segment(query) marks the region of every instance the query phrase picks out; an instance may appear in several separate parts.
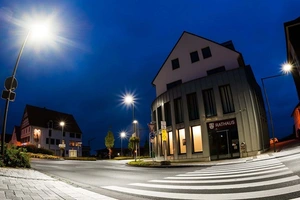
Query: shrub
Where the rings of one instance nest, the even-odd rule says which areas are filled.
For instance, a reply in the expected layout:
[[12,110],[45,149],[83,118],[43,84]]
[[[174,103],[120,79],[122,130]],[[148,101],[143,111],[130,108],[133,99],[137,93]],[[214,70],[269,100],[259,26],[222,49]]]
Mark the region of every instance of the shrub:
[[30,158],[34,158],[45,159],[56,160],[61,159],[61,157],[52,155],[44,154],[27,153]]
[[39,154],[55,155],[54,154],[54,152],[50,150],[42,148],[38,148],[34,145],[28,145],[21,147],[24,148],[28,151],[26,152],[29,152]]
[[168,160],[164,161],[161,161],[161,165],[171,165],[171,162]]
[[147,161],[146,162],[142,160],[138,160],[136,161],[132,161],[128,162],[128,165],[137,166],[155,166],[159,165],[157,162]]
[[26,153],[26,149],[20,148],[15,147],[17,146],[11,145],[13,146],[8,146],[5,153],[4,158],[4,165],[10,167],[21,167],[30,168],[30,162],[29,157]]
[[96,158],[94,157],[64,157],[65,160],[74,160],[89,161],[96,161]]

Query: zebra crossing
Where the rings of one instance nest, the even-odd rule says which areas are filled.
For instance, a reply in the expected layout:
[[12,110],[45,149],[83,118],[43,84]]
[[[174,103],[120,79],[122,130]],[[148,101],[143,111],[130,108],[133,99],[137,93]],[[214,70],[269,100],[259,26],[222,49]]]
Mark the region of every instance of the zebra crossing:
[[217,200],[222,199],[281,199],[300,199],[300,178],[285,166],[280,159],[267,159],[263,160],[259,160],[254,162],[225,165],[218,165],[203,169],[189,172],[170,177],[165,177],[160,180],[151,180],[145,183],[135,183],[129,184],[124,187],[116,186],[106,186],[102,188],[118,192],[141,196],[144,199],[158,199],[162,198],[169,199],[191,199],[195,200],[208,199],[212,199]]

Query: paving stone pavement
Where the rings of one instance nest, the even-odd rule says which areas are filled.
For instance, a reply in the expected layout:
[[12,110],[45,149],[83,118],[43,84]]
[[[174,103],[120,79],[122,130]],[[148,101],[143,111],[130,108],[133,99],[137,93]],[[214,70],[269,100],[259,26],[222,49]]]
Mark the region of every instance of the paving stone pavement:
[[37,171],[30,169],[1,168],[0,169],[0,200],[115,200],[115,199],[93,192],[71,185],[53,178]]

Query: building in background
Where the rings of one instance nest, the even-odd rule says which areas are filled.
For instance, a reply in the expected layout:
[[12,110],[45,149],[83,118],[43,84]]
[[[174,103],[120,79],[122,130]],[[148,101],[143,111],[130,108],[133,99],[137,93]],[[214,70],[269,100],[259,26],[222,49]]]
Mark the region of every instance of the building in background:
[[71,157],[82,156],[82,133],[73,115],[34,106],[30,105],[26,105],[23,116],[20,128],[20,145],[26,145],[31,144],[35,145],[39,148],[49,149],[55,153],[55,155],[61,155],[67,157]]
[[[293,66],[292,74],[297,92],[298,98],[298,102],[300,99],[300,67],[299,63],[300,55],[300,17],[296,19],[285,23],[284,24],[285,34],[286,40],[287,58],[287,62],[292,64]],[[292,116],[294,119],[294,124],[296,136],[298,138],[300,138],[300,103],[298,103],[295,107],[293,111]]]
[[[255,79],[250,66],[245,66],[242,54],[236,51],[232,42],[230,41],[221,44],[187,32],[183,33],[175,45],[152,82],[156,89],[156,98],[152,104],[152,121],[156,121],[156,135],[154,141],[155,157],[160,158],[166,157],[169,159],[179,160],[184,159],[193,159],[206,161],[256,155],[269,148],[269,138],[266,115],[261,90]],[[166,131],[166,136],[161,134],[164,127]],[[162,127],[161,121],[165,122]]]

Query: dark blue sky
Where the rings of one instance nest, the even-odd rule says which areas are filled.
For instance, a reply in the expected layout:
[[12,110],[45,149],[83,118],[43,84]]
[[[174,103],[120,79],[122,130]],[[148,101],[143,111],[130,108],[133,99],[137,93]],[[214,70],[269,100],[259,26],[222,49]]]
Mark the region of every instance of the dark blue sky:
[[[280,66],[286,59],[286,47],[283,23],[299,17],[300,1],[296,0],[253,0],[249,1],[231,0],[212,0],[208,1],[200,0],[177,1],[173,0],[162,1],[156,0],[151,1],[133,0],[124,1],[114,0],[105,1],[91,0],[71,0],[67,1],[55,0],[48,1],[20,0],[0,0],[0,83],[11,75],[19,50],[27,34],[22,23],[31,18],[37,19],[38,15],[50,16],[56,24],[58,36],[55,40],[37,44],[30,40],[25,47],[16,76],[19,84],[16,90],[16,101],[10,104],[7,125],[7,132],[12,132],[14,125],[20,125],[22,115],[26,104],[28,104],[73,114],[83,132],[83,140],[85,145],[89,139],[96,137],[91,143],[93,150],[105,147],[104,139],[110,126],[116,138],[116,146],[120,146],[119,134],[122,130],[131,129],[132,113],[131,107],[122,106],[122,95],[128,92],[134,93],[137,99],[135,113],[144,137],[148,134],[147,124],[150,120],[150,106],[155,97],[155,88],[150,84],[183,31],[187,31],[220,43],[230,40],[234,43],[236,50],[242,53],[246,63],[251,65],[257,81],[261,85],[260,78],[280,74]],[[275,129],[275,135],[280,138],[291,133],[293,122],[291,115],[293,109],[298,101],[294,84],[291,76],[285,76],[266,80],[265,84],[271,107]],[[0,103],[1,125],[5,102],[2,98]]]

